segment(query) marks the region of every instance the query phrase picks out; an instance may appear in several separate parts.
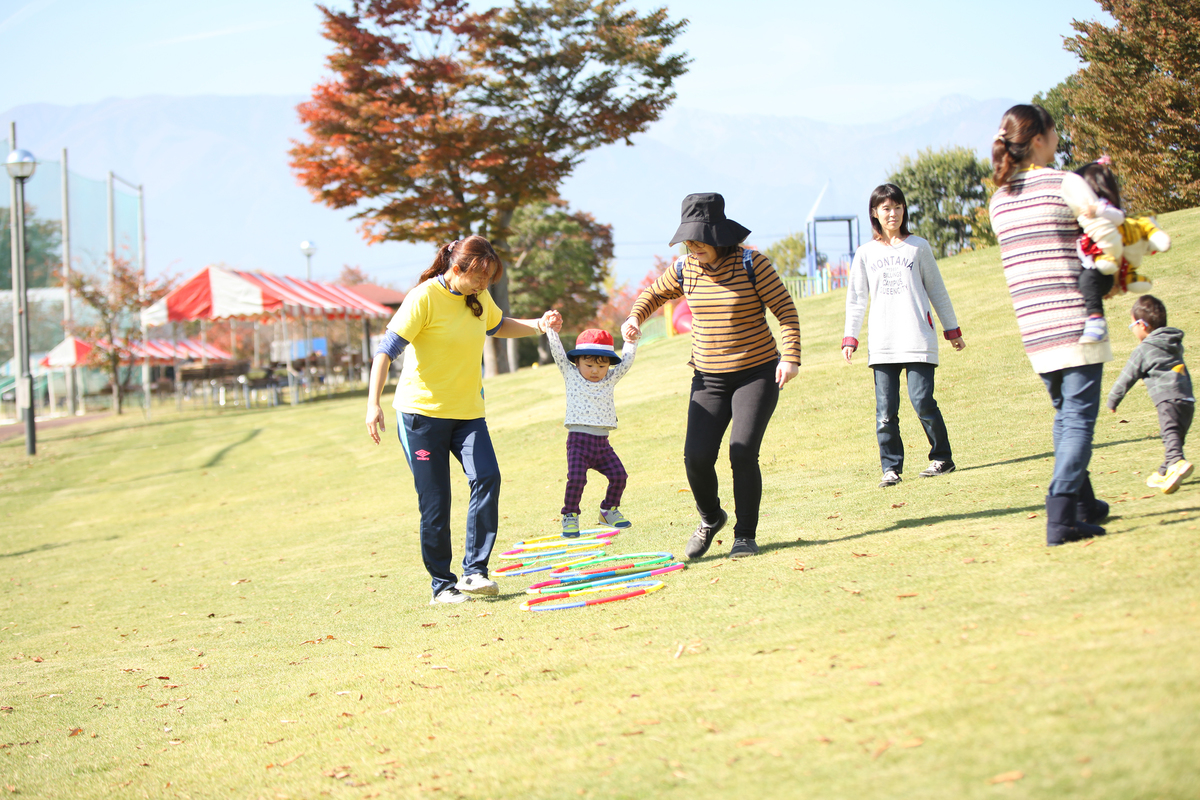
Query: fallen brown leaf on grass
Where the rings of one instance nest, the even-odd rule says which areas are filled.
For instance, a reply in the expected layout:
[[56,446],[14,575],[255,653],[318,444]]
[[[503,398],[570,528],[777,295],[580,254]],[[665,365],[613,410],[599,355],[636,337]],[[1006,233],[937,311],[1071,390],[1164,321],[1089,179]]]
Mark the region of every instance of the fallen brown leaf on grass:
[[758,737],[756,738],[750,738],[742,740],[737,743],[737,746],[742,747],[747,747],[761,744],[767,741],[767,738]]
[[862,557],[874,557],[878,554],[862,553],[853,553],[852,551],[852,556],[861,558]]
[[827,744],[834,742],[831,738],[824,736],[818,736],[816,740],[818,743]]
[[1027,519],[1033,519],[1037,517],[1038,517],[1038,513],[1034,512],[1031,513],[1027,515]]
[[996,775],[989,779],[989,783],[994,784],[1007,783],[1011,783],[1021,779],[1024,777],[1023,772],[1014,770]]
[[83,728],[74,728],[68,733],[68,738],[76,736],[83,732]]
[[891,747],[892,743],[890,740],[884,742],[879,746],[875,750],[872,755],[873,760],[877,759],[887,750]]
[[806,567],[804,563],[796,559],[794,566],[791,568],[795,571],[805,571]]
[[377,645],[372,647],[375,649],[390,649],[390,646],[387,646]]
[[919,737],[915,737],[900,743],[897,746],[901,748],[913,748],[921,746],[923,743],[923,739]]
[[838,587],[845,591],[856,595],[861,594],[860,590],[847,588],[848,587]]
[[1150,495],[1145,495],[1140,497],[1139,499],[1151,499],[1157,496],[1156,494],[1148,494]]
[[273,763],[266,765],[265,769],[280,768],[290,765],[304,755],[304,753],[300,753],[287,760],[277,763],[278,764]]
[[963,559],[963,563],[966,564],[974,563],[976,559],[972,557],[971,558],[967,558]]
[[895,509],[898,508],[904,507],[907,503],[903,501],[902,502],[896,503],[891,504],[891,508]]
[[910,598],[919,596],[918,593],[905,593],[897,595],[897,599]]
[[629,731],[622,734],[624,736],[632,736],[641,735],[645,732],[642,730],[632,730],[634,731]]
[[433,622],[429,623],[422,623],[421,626],[426,628],[436,626],[437,622]]
[[699,724],[707,730],[712,733],[718,733],[719,729],[714,723],[703,719],[699,719]]

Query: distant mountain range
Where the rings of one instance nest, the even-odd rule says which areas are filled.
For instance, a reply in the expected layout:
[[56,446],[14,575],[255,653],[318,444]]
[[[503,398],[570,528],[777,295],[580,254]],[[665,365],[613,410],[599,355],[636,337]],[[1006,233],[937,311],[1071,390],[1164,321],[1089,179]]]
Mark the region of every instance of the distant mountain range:
[[[10,119],[18,122],[18,144],[42,159],[57,160],[63,147],[68,147],[71,172],[101,181],[109,170],[146,188],[147,253],[151,271],[190,274],[210,262],[303,276],[305,267],[298,243],[308,238],[319,246],[313,261],[313,277],[334,278],[344,264],[359,265],[379,281],[410,286],[431,257],[431,247],[390,243],[367,247],[347,214],[316,205],[286,165],[289,141],[302,135],[294,108],[304,97],[177,97],[153,96],[76,106],[24,105],[0,113],[0,136],[6,136]],[[646,133],[633,138],[634,146],[612,145],[593,152],[564,185],[562,194],[574,207],[614,225],[618,279],[637,281],[650,269],[653,254],[669,255],[667,244],[678,223],[680,201],[688,192],[717,191],[725,194],[729,215],[753,231],[749,241],[762,247],[793,231],[799,231],[823,186],[830,184],[817,214],[857,214],[866,228],[866,199],[902,157],[931,146],[966,145],[985,153],[1004,110],[1016,101],[1001,99],[979,101],[955,95],[923,108],[881,108],[877,124],[842,126],[789,116],[674,108]],[[73,240],[92,240],[93,247],[76,245],[76,252],[103,253],[103,197],[93,185],[82,208],[72,207]],[[37,174],[28,189],[41,217],[58,218],[54,169]],[[821,229],[820,245],[834,257],[846,248],[842,229]],[[121,229],[132,229],[126,210]]]

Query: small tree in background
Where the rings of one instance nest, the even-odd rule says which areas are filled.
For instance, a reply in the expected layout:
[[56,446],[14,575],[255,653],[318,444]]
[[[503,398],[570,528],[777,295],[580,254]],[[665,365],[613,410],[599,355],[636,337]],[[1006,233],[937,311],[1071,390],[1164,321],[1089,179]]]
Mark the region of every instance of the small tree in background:
[[109,372],[114,414],[122,414],[122,405],[131,371],[128,367],[123,381],[121,375],[121,362],[132,362],[131,341],[140,336],[140,311],[165,295],[171,288],[172,279],[168,278],[147,282],[144,297],[140,296],[141,272],[132,266],[128,258],[115,256],[110,279],[106,266],[95,267],[89,272],[73,271],[68,282],[73,293],[96,314],[100,322],[92,326],[77,326],[76,335],[94,345],[89,357],[91,365]]
[[352,266],[348,265],[344,265],[335,282],[340,285],[347,286],[351,286],[368,283],[375,284],[375,280],[357,265]]
[[1108,153],[1112,158],[1129,208],[1142,212],[1175,210],[1200,204],[1200,3],[1195,0],[1099,0],[1100,7],[1117,22],[1112,28],[1096,21],[1072,22],[1079,35],[1065,39],[1064,47],[1086,64],[1062,89],[1070,111],[1065,126],[1073,142],[1072,160],[1080,164]]
[[911,231],[928,240],[937,257],[951,255],[970,247],[973,235],[978,235],[977,209],[986,208],[987,194],[983,181],[993,173],[990,161],[980,159],[970,148],[959,146],[935,151],[931,147],[919,152],[916,158],[905,156],[898,167],[886,180],[902,188],[908,204]]
[[[61,224],[57,221],[36,219],[36,208],[27,203],[25,207],[26,231],[26,264],[28,288],[43,288],[57,285],[56,272],[61,265]],[[10,209],[0,207],[0,289],[12,289],[12,251]]]
[[798,277],[807,274],[805,237],[803,233],[792,233],[761,251],[769,258],[781,277]]

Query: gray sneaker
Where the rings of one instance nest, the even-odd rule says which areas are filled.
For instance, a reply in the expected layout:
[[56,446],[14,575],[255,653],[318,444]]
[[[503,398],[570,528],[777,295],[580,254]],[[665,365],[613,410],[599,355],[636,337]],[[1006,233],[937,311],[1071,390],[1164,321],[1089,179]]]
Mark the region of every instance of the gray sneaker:
[[901,476],[894,470],[888,470],[883,473],[879,487],[882,488],[893,486],[902,481]]
[[720,519],[714,526],[706,526],[702,520],[696,530],[690,537],[685,545],[684,550],[685,557],[690,560],[702,557],[708,550],[715,536],[725,525],[728,519],[727,513],[722,509],[720,513]]
[[940,461],[935,460],[931,462],[927,468],[919,473],[919,477],[937,477],[955,471],[956,466],[952,460]]
[[743,538],[735,538],[735,539],[728,557],[736,559],[756,555],[760,552],[755,539]]
[[429,605],[448,604],[454,604],[466,602],[469,598],[455,587],[451,586],[435,594],[431,600]]

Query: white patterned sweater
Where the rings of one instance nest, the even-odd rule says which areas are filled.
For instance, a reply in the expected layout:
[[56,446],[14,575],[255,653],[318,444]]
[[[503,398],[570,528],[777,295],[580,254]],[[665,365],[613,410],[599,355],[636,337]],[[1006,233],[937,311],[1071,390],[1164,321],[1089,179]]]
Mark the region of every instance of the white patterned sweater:
[[615,405],[614,393],[616,384],[632,366],[636,351],[636,343],[625,341],[620,363],[611,367],[603,379],[597,382],[588,381],[568,358],[557,332],[549,330],[547,335],[552,355],[564,378],[566,389],[566,413],[564,425],[568,430],[606,436],[609,431],[615,429],[618,422]]
[[[996,191],[989,204],[992,225],[999,242],[1004,273],[1016,314],[1019,332],[1033,370],[1040,374],[1113,360],[1110,341],[1079,343],[1088,314],[1077,283],[1083,266],[1075,248],[1080,229],[1077,219],[1089,204],[1096,202],[1096,196],[1079,175],[1054,169],[1034,168],[1017,172],[1005,186]],[[1098,216],[1093,240],[1104,237],[1116,226]]]

